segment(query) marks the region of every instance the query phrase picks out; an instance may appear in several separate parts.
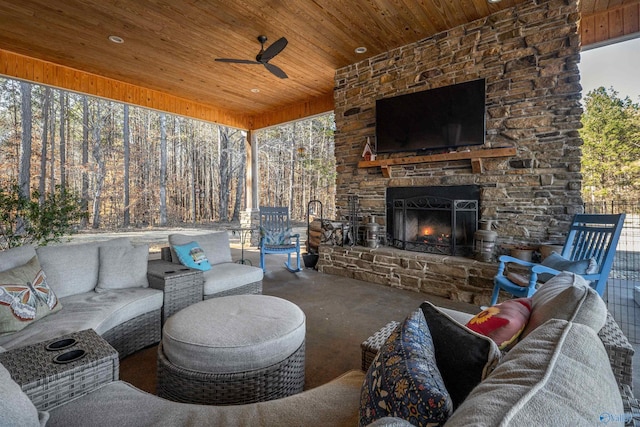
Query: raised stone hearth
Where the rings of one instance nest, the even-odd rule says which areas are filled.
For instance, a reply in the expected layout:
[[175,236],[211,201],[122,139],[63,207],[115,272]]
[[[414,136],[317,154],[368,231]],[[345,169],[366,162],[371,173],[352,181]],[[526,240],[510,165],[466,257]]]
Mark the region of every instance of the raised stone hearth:
[[480,306],[489,304],[493,287],[493,278],[497,271],[497,264],[481,262],[468,258],[407,251],[386,247],[373,249],[360,246],[341,246],[321,245],[319,249],[320,257],[317,266],[319,272],[334,274],[383,285],[435,295]]

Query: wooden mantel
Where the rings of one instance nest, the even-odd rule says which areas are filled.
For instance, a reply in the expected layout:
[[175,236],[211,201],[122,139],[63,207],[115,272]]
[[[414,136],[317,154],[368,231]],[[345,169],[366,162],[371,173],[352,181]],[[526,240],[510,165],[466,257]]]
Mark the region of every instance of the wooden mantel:
[[402,165],[422,163],[439,162],[470,159],[473,173],[482,173],[483,170],[482,159],[487,158],[508,157],[516,155],[516,148],[511,147],[509,148],[485,149],[481,150],[454,152],[430,155],[384,159],[358,162],[358,168],[380,167],[383,175],[386,179],[390,177],[390,166],[395,165]]

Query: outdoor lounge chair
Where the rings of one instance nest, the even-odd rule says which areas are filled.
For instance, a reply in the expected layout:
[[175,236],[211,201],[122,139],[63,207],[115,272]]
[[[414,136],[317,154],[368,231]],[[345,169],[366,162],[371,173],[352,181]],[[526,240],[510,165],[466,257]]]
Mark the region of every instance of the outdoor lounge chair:
[[[494,279],[494,288],[492,296],[491,305],[497,304],[500,289],[507,291],[516,297],[529,297],[534,294],[541,278],[547,277],[559,274],[561,270],[567,270],[579,274],[587,280],[591,281],[591,285],[602,297],[606,288],[606,284],[613,262],[617,245],[625,219],[625,214],[610,215],[606,214],[578,214],[574,217],[560,256],[556,258],[555,266],[545,260],[540,264],[524,261],[513,257],[504,255],[499,258],[500,263],[497,274]],[[505,272],[508,263],[514,263],[529,269],[529,276],[525,278],[525,283],[515,283],[513,275]]]

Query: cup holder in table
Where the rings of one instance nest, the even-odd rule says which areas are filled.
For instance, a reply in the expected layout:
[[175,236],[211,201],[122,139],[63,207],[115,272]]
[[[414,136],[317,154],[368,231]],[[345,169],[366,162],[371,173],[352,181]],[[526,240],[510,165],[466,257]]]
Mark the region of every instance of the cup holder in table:
[[64,339],[52,342],[46,345],[46,350],[53,351],[62,350],[70,347],[76,344],[77,340],[73,338],[66,338],[68,339]]
[[82,358],[86,355],[86,351],[81,349],[72,350],[58,355],[53,358],[53,362],[59,364],[64,364],[73,362],[78,360]]

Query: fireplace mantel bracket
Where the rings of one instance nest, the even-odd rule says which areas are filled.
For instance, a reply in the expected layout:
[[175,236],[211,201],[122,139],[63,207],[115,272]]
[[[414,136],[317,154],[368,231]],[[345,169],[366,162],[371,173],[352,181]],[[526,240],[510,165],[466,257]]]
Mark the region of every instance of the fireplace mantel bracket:
[[385,178],[390,178],[390,166],[397,165],[401,165],[459,160],[470,160],[473,173],[483,173],[483,167],[482,159],[487,158],[510,157],[516,155],[516,148],[511,147],[507,148],[487,149],[471,151],[463,151],[430,155],[396,158],[375,160],[371,161],[362,161],[358,162],[358,168],[380,167],[382,173]]

